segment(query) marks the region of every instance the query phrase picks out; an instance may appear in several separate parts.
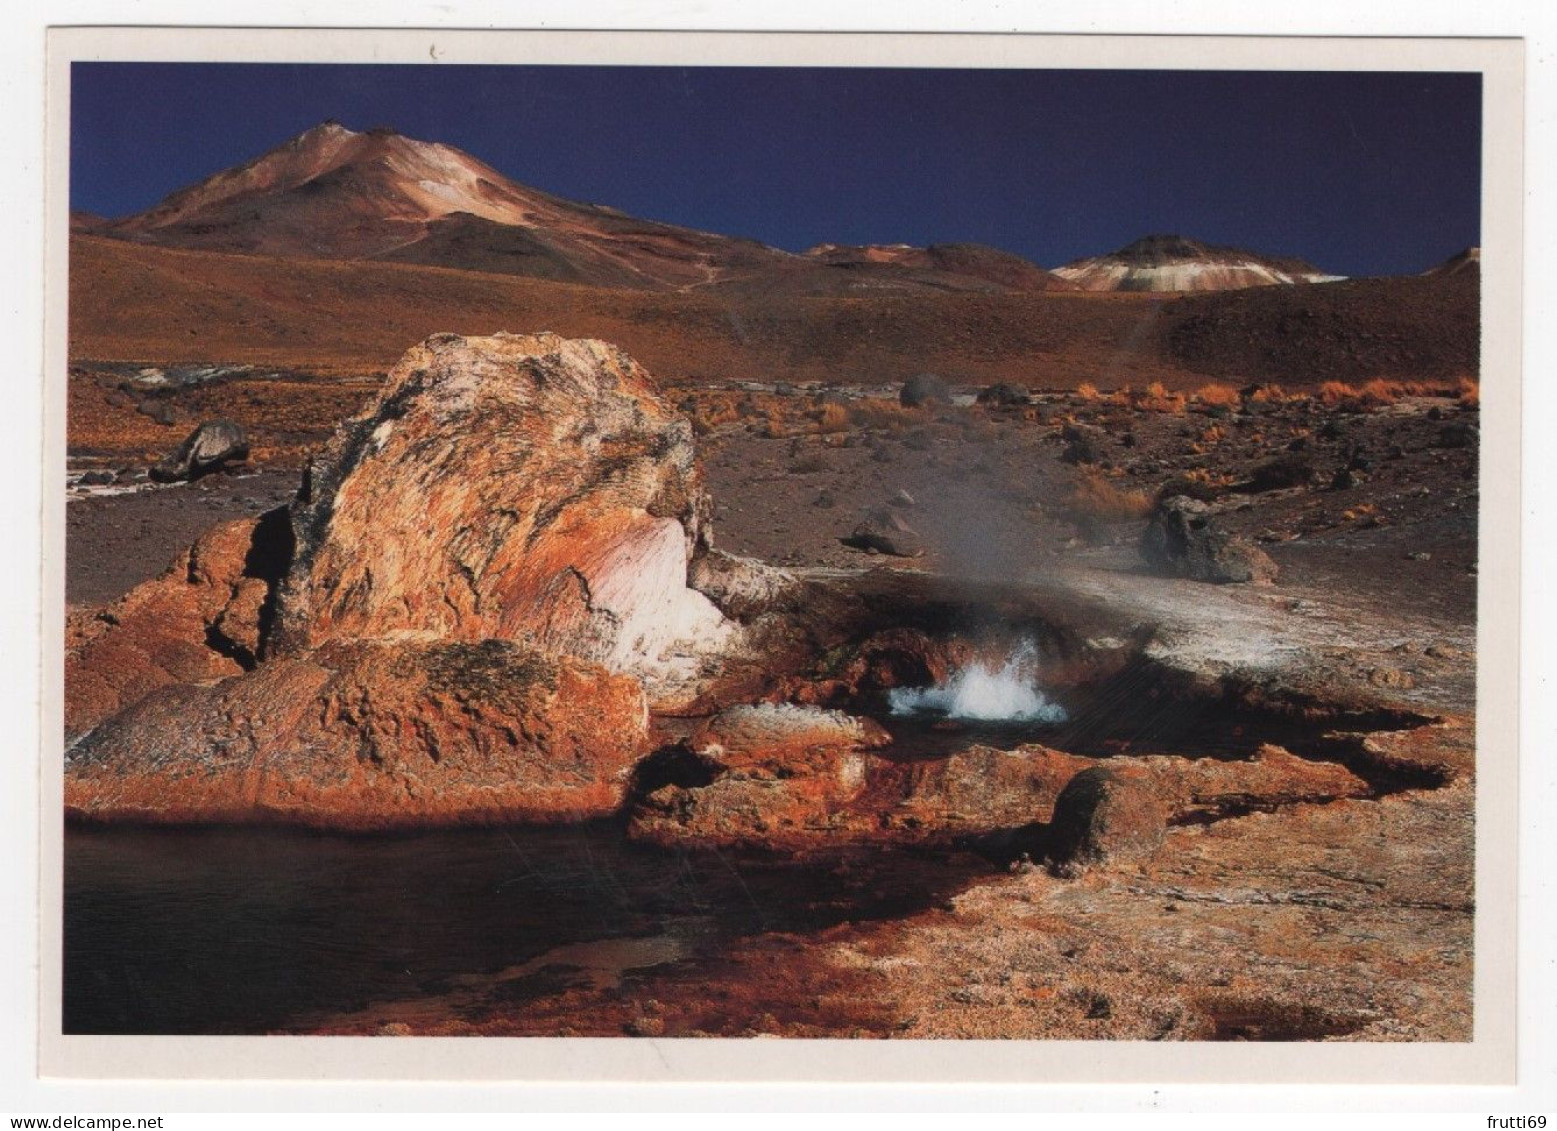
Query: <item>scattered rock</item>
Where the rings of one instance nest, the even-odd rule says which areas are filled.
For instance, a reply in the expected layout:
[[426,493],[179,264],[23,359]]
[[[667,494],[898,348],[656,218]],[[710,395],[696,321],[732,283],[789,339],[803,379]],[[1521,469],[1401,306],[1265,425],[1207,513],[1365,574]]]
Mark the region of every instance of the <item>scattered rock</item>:
[[135,411],[162,425],[171,425],[176,422],[177,416],[171,404],[165,401],[155,400],[137,402]]
[[1436,438],[1435,446],[1450,449],[1473,448],[1479,445],[1479,427],[1466,421],[1451,421],[1440,428]]
[[241,426],[229,420],[219,419],[203,422],[189,434],[176,450],[151,469],[151,479],[163,483],[193,480],[233,462],[245,460],[249,453],[249,443]]
[[1141,553],[1149,565],[1167,575],[1215,583],[1272,582],[1279,572],[1274,562],[1253,544],[1220,528],[1214,523],[1211,506],[1180,495],[1165,499],[1155,510],[1141,540]]
[[1395,689],[1412,689],[1415,685],[1414,677],[1410,672],[1399,669],[1383,667],[1379,667],[1369,670],[1367,679],[1373,687]]
[[1308,486],[1316,479],[1316,471],[1311,461],[1299,455],[1292,454],[1277,457],[1254,468],[1247,486],[1248,491],[1257,492]]
[[1030,391],[1024,387],[1003,382],[989,385],[977,394],[976,403],[983,405],[998,407],[1014,407],[1027,405],[1030,401]]
[[900,515],[890,508],[878,508],[871,511],[842,542],[852,548],[906,558],[921,557],[926,551],[924,540]]
[[1107,436],[1100,428],[1070,424],[1065,426],[1061,435],[1066,445],[1060,457],[1063,462],[1074,465],[1098,465],[1107,461]]
[[1073,866],[1138,860],[1151,855],[1166,837],[1167,814],[1145,775],[1099,765],[1074,775],[1056,800],[1050,828],[1050,856],[1059,864]]

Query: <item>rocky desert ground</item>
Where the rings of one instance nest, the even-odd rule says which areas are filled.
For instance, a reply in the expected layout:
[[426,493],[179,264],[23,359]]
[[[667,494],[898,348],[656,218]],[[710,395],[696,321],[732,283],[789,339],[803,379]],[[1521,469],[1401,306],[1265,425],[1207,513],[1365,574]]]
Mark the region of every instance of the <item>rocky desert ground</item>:
[[[262,1030],[379,1034],[1461,1040],[1471,1036],[1479,402],[1476,264],[1417,278],[1269,283],[1306,266],[1159,238],[1092,265],[1088,279],[1209,280],[1218,289],[1084,292],[1065,277],[979,251],[824,248],[799,263],[655,230],[551,200],[547,247],[503,245],[509,270],[452,265],[533,201],[482,189],[489,214],[427,220],[418,251],[381,255],[368,228],[325,255],[297,251],[286,178],[353,169],[361,151],[422,162],[416,142],[325,131],[261,170],[257,219],[208,184],[113,230],[83,220],[73,240],[67,477],[65,800],[73,828],[98,836],[147,825],[270,825],[412,845],[427,830],[579,825],[699,878],[692,902],[632,889],[614,926],[409,988],[292,1014]],[[674,243],[676,273],[643,266]]]

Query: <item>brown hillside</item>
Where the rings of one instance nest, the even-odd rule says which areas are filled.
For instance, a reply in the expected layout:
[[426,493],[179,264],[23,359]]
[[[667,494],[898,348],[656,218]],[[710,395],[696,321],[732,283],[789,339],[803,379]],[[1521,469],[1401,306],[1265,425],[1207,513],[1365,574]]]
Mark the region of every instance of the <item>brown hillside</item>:
[[440,330],[466,334],[549,329],[569,337],[596,336],[622,345],[659,377],[674,380],[776,380],[845,383],[895,381],[928,369],[971,384],[1005,379],[1042,387],[1072,387],[1083,380],[1113,384],[1157,379],[1183,387],[1199,380],[1194,374],[1153,363],[1150,347],[1161,304],[1151,297],[1057,294],[908,294],[877,298],[791,298],[758,302],[700,292],[671,294],[592,287],[414,265],[272,258],[159,248],[81,236],[72,245],[70,353],[73,359],[166,362],[209,360],[356,372],[385,369],[406,346]]
[[897,381],[927,369],[968,384],[1005,380],[1040,388],[1074,387],[1085,380],[1105,388],[1159,381],[1172,388],[1193,388],[1211,377],[1304,384],[1355,376],[1469,374],[1476,370],[1477,291],[1473,276],[1355,282],[1174,298],[1131,294],[901,294],[869,298],[801,297],[750,299],[704,291],[672,293],[621,290],[406,264],[285,259],[159,248],[78,234],[72,241],[71,357],[79,360],[216,361],[356,372],[383,370],[411,343],[441,330],[467,334],[551,330],[570,337],[597,336],[621,345],[663,379],[693,381],[759,380],[864,383]]
[[1440,276],[1365,279],[1301,287],[1263,287],[1222,294],[1190,296],[1173,305],[1163,336],[1164,356],[1174,364],[1216,375],[1246,375],[1288,383],[1395,376],[1437,377],[1471,375],[1479,371],[1479,276],[1473,272]]

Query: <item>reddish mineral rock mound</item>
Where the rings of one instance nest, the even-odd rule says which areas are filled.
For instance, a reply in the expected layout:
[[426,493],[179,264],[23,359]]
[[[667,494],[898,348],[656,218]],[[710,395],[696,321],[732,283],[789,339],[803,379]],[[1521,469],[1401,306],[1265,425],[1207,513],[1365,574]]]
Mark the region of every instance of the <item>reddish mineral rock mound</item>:
[[[715,719],[692,740],[710,766],[704,780],[665,784],[642,799],[631,820],[633,836],[659,843],[685,842],[800,851],[848,841],[945,843],[994,835],[1070,866],[1134,860],[1150,854],[1169,823],[1208,821],[1296,803],[1370,796],[1370,785],[1340,765],[1306,760],[1269,745],[1242,762],[1173,756],[1119,757],[1099,766],[1094,759],[1032,744],[1006,751],[978,744],[939,759],[903,760],[880,756],[870,723],[833,712],[787,706],[772,709],[759,727],[744,714],[725,722]],[[714,741],[730,731],[740,736],[729,748]]]
[[291,654],[333,639],[471,640],[524,639],[546,653],[573,655],[643,679],[657,708],[670,708],[691,698],[704,663],[732,646],[737,629],[707,597],[687,584],[691,558],[706,547],[710,504],[696,467],[691,427],[656,397],[647,373],[621,351],[598,341],[501,334],[480,340],[438,335],[407,352],[378,400],[343,426],[307,471],[292,515],[297,550],[279,598],[278,649]]
[[748,630],[714,603],[754,617],[785,588],[787,574],[708,550],[707,498],[698,476],[689,425],[662,405],[642,368],[608,344],[541,336],[435,337],[407,353],[378,399],[342,427],[309,469],[290,509],[208,533],[165,574],[73,630],[68,661],[67,802],[76,815],[166,820],[269,819],[355,827],[476,820],[557,819],[606,814],[624,803],[632,764],[647,751],[648,706],[670,711],[700,698],[716,678],[749,677]]
[[259,653],[261,613],[276,567],[274,542],[285,527],[280,511],[266,516],[223,524],[207,532],[161,576],[142,585],[68,632],[65,665],[65,728],[69,741],[156,689],[169,684],[206,682],[242,673]]
[[272,821],[358,829],[474,822],[577,819],[607,815],[623,804],[633,763],[647,750],[647,708],[638,681],[576,659],[547,657],[509,642],[490,640],[474,644],[333,643],[305,657],[276,659],[249,674],[209,685],[183,684],[162,688],[91,732],[67,756],[65,799],[68,814],[158,821]]

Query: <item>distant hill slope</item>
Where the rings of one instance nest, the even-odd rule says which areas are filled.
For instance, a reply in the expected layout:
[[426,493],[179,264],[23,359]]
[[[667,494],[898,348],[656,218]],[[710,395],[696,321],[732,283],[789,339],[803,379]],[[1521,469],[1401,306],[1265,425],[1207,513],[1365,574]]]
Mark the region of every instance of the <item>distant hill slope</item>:
[[715,288],[668,292],[597,287],[412,264],[248,256],[144,246],[79,234],[71,245],[70,354],[74,360],[225,361],[366,372],[392,364],[408,345],[440,330],[468,334],[545,330],[618,342],[662,379],[693,381],[816,381],[833,384],[900,381],[926,369],[967,385],[1003,380],[1041,388],[1068,388],[1087,380],[1104,388],[1160,381],[1173,388],[1193,388],[1208,380],[1275,380],[1296,386],[1380,376],[1451,376],[1476,372],[1479,289],[1476,275],[1357,281],[1322,287],[1272,287],[1184,296],[1049,291],[999,294],[921,291],[862,297],[748,296]]
[[1174,303],[1160,342],[1165,361],[1194,370],[1302,385],[1317,379],[1359,380],[1380,376],[1451,377],[1479,372],[1480,320],[1479,275],[1471,272],[1449,275],[1348,280],[1320,287],[1256,287],[1225,293],[1187,296]]
[[951,243],[917,247],[909,245],[818,245],[782,268],[718,283],[715,289],[751,297],[778,296],[868,296],[911,290],[990,293],[1077,290],[1076,286],[1014,254],[980,244]]
[[797,255],[753,241],[637,218],[608,207],[571,201],[518,183],[471,155],[445,145],[408,138],[387,129],[360,133],[328,121],[247,162],[175,192],[152,209],[90,228],[115,238],[170,247],[277,256],[379,259],[611,287],[662,291],[728,285],[771,294],[842,294],[860,291],[1033,290],[1065,285],[1018,256],[983,248],[906,249],[911,255],[891,262],[860,256]]
[[1130,291],[1175,292],[1217,291],[1269,285],[1336,281],[1341,277],[1327,274],[1300,259],[1262,255],[1243,249],[1210,245],[1175,235],[1151,235],[1105,255],[1080,259],[1053,269],[1052,273],[1088,291]]

